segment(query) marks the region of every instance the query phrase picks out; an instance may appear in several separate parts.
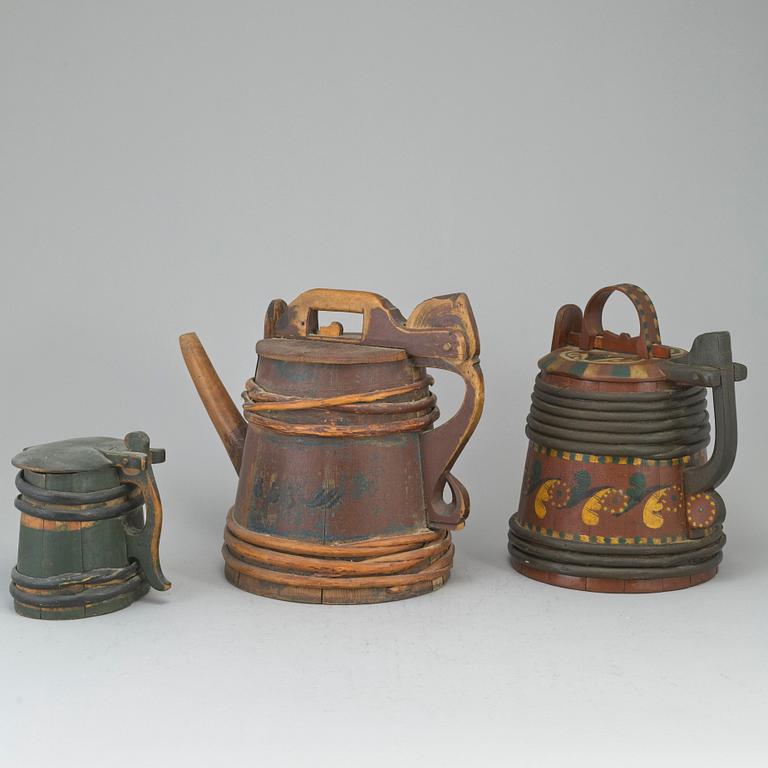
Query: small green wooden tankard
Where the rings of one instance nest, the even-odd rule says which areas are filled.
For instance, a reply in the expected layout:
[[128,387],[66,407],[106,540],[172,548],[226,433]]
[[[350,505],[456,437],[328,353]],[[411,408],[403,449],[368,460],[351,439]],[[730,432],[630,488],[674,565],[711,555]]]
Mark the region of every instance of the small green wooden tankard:
[[149,438],[144,432],[131,432],[122,440],[104,437],[79,438],[30,447],[15,456],[11,463],[20,470],[15,481],[20,494],[14,503],[21,513],[18,561],[12,572],[10,589],[17,613],[31,618],[56,619],[81,618],[113,612],[129,605],[152,588],[165,591],[171,586],[162,573],[159,561],[159,542],[162,519],[162,509],[151,465],[165,461],[165,451],[151,448]]

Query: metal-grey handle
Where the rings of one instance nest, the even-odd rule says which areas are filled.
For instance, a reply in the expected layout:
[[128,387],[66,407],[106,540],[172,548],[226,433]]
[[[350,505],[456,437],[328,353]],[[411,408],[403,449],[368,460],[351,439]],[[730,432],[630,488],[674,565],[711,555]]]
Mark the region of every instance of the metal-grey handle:
[[735,382],[745,379],[747,375],[746,366],[732,361],[730,333],[723,331],[706,333],[695,338],[688,356],[662,364],[669,378],[676,383],[704,386],[712,389],[716,431],[714,448],[708,461],[700,466],[686,468],[685,473],[685,489],[688,494],[716,488],[727,477],[734,463],[737,447],[737,425],[735,395]]
[[[689,355],[661,364],[671,381],[682,384],[704,386],[712,389],[715,424],[715,443],[709,460],[701,466],[689,466],[684,471],[684,489],[689,508],[693,497],[707,492],[717,512],[712,516],[713,523],[721,522],[725,515],[725,506],[720,496],[714,491],[727,477],[734,463],[737,449],[737,423],[735,393],[735,382],[745,379],[747,375],[747,366],[732,361],[730,333],[724,331],[705,333],[695,338]],[[689,513],[689,524],[696,528],[702,527],[692,523]]]

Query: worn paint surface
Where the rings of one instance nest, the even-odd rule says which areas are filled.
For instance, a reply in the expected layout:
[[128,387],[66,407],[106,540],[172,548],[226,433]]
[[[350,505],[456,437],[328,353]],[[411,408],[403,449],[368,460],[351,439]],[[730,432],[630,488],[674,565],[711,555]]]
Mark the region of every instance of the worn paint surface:
[[[514,567],[526,576],[558,586],[604,592],[651,592],[685,588],[713,578],[722,557],[725,504],[714,488],[728,473],[735,457],[736,441],[734,382],[747,376],[745,367],[732,361],[728,333],[703,334],[695,339],[690,352],[662,344],[655,309],[648,295],[635,285],[621,284],[597,290],[582,311],[576,305],[565,305],[557,312],[551,352],[541,359],[525,433],[530,439],[518,511],[510,519],[509,550]],[[639,335],[613,334],[602,327],[602,309],[614,291],[627,295],[638,313]],[[710,461],[705,454],[710,435],[704,387],[712,388],[717,437]]]
[[[445,530],[461,528],[469,511],[469,493],[449,472],[479,420],[484,396],[477,331],[466,295],[452,294],[423,301],[406,320],[384,297],[365,292],[316,290],[304,293],[289,305],[276,299],[267,310],[264,339],[257,344],[258,364],[243,393],[245,420],[238,420],[215,372],[194,333],[181,337],[182,351],[198,391],[239,475],[238,491],[225,534],[224,554],[227,577],[241,588],[279,598],[312,602],[375,602],[406,597],[439,588],[447,578],[454,550]],[[395,543],[400,560],[375,565],[387,571],[373,576],[364,560],[359,562],[360,577],[351,576],[340,562],[329,576],[316,577],[288,554],[298,542],[325,547],[318,556],[334,559],[336,547],[373,541]],[[465,396],[457,415],[434,429],[438,414],[425,368],[439,367],[458,373],[465,380]],[[352,311],[363,315],[361,333],[345,334],[339,322],[320,328],[317,311]],[[432,557],[413,536],[435,536],[443,549]],[[259,544],[248,549],[249,536],[258,536]],[[297,556],[313,563],[311,550]],[[450,485],[450,500],[444,500],[444,486]]]
[[14,457],[14,464],[22,470],[16,480],[21,493],[15,503],[21,511],[17,564],[12,573],[11,588],[17,613],[34,618],[63,619],[81,618],[110,612],[128,605],[146,592],[153,581],[161,588],[171,585],[162,580],[156,551],[161,510],[151,471],[152,460],[163,461],[164,451],[149,448],[149,437],[136,431],[121,441],[110,438],[83,438],[33,447]]
[[235,510],[235,519],[255,531],[322,542],[359,540],[373,536],[397,535],[425,530],[426,522],[420,468],[418,435],[393,435],[374,440],[308,439],[279,435],[252,426],[246,441],[244,463],[252,469],[242,475]]

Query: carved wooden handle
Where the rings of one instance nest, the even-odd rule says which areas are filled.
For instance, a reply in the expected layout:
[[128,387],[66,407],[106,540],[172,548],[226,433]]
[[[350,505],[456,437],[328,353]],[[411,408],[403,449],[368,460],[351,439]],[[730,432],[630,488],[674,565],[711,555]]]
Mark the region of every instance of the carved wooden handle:
[[167,590],[172,586],[162,572],[159,559],[159,543],[162,525],[162,506],[152,470],[152,461],[162,460],[157,452],[152,452],[148,435],[143,432],[132,432],[125,436],[126,450],[106,454],[114,463],[120,474],[122,482],[138,487],[143,497],[146,513],[146,519],[141,529],[126,529],[126,541],[129,555],[137,560],[147,581],[153,588],[163,591]]
[[[369,292],[335,289],[312,289],[301,294],[287,306],[282,300],[275,300],[268,311],[268,325],[271,325],[272,335],[280,337],[305,337],[320,336],[329,339],[367,343],[367,334],[369,329],[371,313],[377,309],[402,324],[405,320],[396,308],[382,296]],[[318,323],[318,311],[357,313],[363,315],[363,323],[362,332],[358,338],[342,338],[323,332]]]
[[[650,297],[638,286],[630,284],[619,284],[600,289],[590,299],[585,307],[579,345],[581,349],[601,349],[609,351],[634,353],[643,358],[650,357],[653,349],[661,344],[657,315]],[[627,334],[618,335],[603,329],[602,314],[606,301],[615,292],[620,292],[628,297],[637,311],[640,324],[640,336],[632,337]]]
[[[465,487],[449,472],[476,427],[482,412],[484,401],[484,383],[479,361],[480,344],[473,313],[467,295],[459,293],[429,299],[416,307],[407,320],[406,327],[410,333],[431,333],[450,329],[455,335],[454,341],[444,343],[437,355],[431,357],[418,355],[409,350],[419,364],[454,371],[465,380],[465,396],[457,413],[445,423],[436,428],[422,433],[422,459],[428,523],[431,528],[461,528],[469,512],[469,497]],[[443,494],[446,483],[451,490],[450,502],[444,501]]]
[[[368,292],[321,289],[313,289],[302,294],[289,304],[277,299],[270,304],[265,323],[265,335],[283,338],[315,338],[321,341],[334,341],[402,349],[412,357],[445,362],[445,367],[475,357],[479,352],[476,329],[467,298],[464,294],[437,297],[424,302],[413,311],[407,321],[396,307],[380,295]],[[355,312],[363,315],[363,326],[360,335],[334,336],[321,333],[317,321],[317,311]]]

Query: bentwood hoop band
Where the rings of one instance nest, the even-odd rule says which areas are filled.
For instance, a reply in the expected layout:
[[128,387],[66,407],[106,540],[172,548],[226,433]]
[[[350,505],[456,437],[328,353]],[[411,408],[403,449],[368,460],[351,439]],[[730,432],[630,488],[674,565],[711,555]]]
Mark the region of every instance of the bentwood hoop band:
[[[423,430],[439,419],[439,410],[436,406],[436,397],[427,389],[435,380],[430,376],[425,376],[412,383],[377,391],[318,398],[299,398],[266,391],[252,378],[246,382],[243,411],[248,422],[285,434],[348,437],[365,437]],[[339,423],[338,418],[327,424],[293,422],[271,415],[320,410],[345,414],[355,414],[369,417],[368,423],[360,425]],[[419,393],[418,400],[392,401],[388,399]],[[417,414],[409,418],[391,418],[409,414]],[[379,421],[375,421],[376,417],[382,417]]]
[[527,420],[526,434],[534,442],[555,448],[586,453],[622,455],[662,459],[694,454],[709,445],[710,430],[705,388],[700,387],[657,392],[589,392],[554,386],[544,381],[540,374],[535,382],[530,413]]
[[238,524],[229,513],[224,538],[223,555],[227,566],[239,575],[276,585],[318,590],[381,589],[395,595],[405,587],[428,586],[431,590],[448,579],[453,559],[454,548],[448,531],[429,531],[419,535],[392,537],[346,545],[336,544],[323,545],[255,533]]
[[16,479],[16,486],[21,493],[14,501],[15,507],[24,514],[47,520],[76,521],[93,521],[119,517],[124,514],[143,507],[144,501],[142,494],[123,485],[104,491],[85,493],[78,500],[78,494],[69,494],[37,488],[23,479],[23,472],[18,472]]

